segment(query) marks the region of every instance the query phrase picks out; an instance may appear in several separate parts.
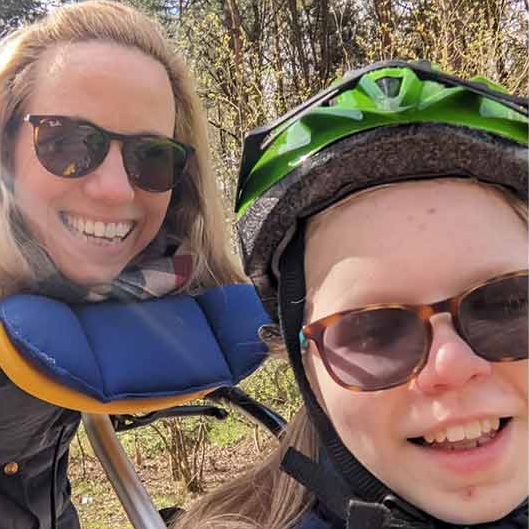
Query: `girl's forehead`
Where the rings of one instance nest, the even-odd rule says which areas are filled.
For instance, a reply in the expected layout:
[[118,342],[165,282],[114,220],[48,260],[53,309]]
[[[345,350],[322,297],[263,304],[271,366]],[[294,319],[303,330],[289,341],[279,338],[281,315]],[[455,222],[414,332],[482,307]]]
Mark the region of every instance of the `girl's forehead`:
[[324,300],[325,304],[333,303],[331,312],[373,302],[396,302],[419,303],[436,301],[457,294],[474,283],[502,273],[527,267],[527,229],[512,207],[499,194],[472,184],[456,181],[440,182],[434,181],[384,187],[348,200],[310,221],[307,229],[305,260],[307,295],[312,304]]
[[[412,235],[430,230],[431,234],[437,236],[433,242],[440,243],[446,234],[464,236],[481,232],[483,237],[493,239],[497,230],[487,228],[496,224],[496,218],[488,216],[492,211],[498,214],[504,222],[525,226],[505,197],[495,190],[472,182],[459,179],[439,179],[431,181],[413,181],[373,188],[347,197],[309,220],[306,237],[307,248],[309,252],[314,241],[320,246],[333,237],[341,235],[343,244],[334,249],[346,248],[348,241],[353,241],[356,248],[371,247],[375,250],[389,251],[395,247],[401,255],[400,245],[405,242],[415,243]],[[409,235],[403,240],[398,238],[399,235]],[[457,243],[455,236],[449,242]],[[420,251],[422,245],[418,245],[415,250]],[[420,237],[418,242],[423,242]]]

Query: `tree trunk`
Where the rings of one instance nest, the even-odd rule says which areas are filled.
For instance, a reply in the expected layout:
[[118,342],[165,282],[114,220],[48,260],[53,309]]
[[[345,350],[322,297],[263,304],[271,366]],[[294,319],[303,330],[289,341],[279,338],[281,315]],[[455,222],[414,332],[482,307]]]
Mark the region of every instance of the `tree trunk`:
[[391,0],[373,0],[375,12],[378,20],[381,38],[381,52],[382,56],[381,59],[389,59],[392,55],[392,40],[391,33],[393,26],[393,13]]
[[305,50],[303,48],[303,41],[301,27],[300,27],[296,0],[288,0],[287,4],[289,10],[291,21],[292,36],[295,50],[296,50],[303,77],[305,87],[310,85],[309,67],[306,58]]

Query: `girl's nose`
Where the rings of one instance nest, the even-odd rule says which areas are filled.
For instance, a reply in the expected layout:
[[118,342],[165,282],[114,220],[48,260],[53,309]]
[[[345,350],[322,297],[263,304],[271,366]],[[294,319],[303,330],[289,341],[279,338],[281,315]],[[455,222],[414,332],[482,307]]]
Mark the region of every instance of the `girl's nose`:
[[431,318],[433,337],[432,343],[425,366],[416,377],[416,385],[422,392],[430,394],[441,391],[460,388],[469,382],[484,378],[490,375],[492,368],[490,362],[476,355],[470,346],[457,332],[449,314],[437,314]]
[[112,141],[110,147],[109,151],[101,165],[97,168],[85,178],[84,186],[84,190],[87,195],[94,200],[116,205],[130,202],[134,199],[135,193],[135,189],[131,183],[124,167],[121,146],[118,142]]

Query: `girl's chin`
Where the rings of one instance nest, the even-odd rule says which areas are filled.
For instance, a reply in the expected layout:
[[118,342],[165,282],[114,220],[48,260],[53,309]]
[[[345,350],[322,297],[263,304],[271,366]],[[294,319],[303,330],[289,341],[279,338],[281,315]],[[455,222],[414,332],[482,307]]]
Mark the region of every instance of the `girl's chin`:
[[435,498],[434,492],[427,498],[425,502],[409,499],[410,503],[417,505],[421,504],[419,508],[430,515],[446,523],[467,526],[493,522],[501,519],[513,512],[525,501],[527,495],[521,494],[519,498],[510,501],[505,495],[504,487],[498,487],[498,490],[486,492],[480,491],[478,486],[464,488],[454,493],[450,493],[448,497],[439,497],[435,505],[431,503]]

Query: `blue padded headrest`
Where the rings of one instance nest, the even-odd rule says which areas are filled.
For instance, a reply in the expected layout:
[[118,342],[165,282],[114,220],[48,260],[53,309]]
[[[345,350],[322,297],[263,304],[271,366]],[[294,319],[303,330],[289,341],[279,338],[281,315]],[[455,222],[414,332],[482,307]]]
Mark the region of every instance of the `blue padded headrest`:
[[108,302],[71,306],[45,297],[21,294],[7,297],[0,302],[0,319],[9,338],[21,354],[42,372],[64,385],[103,402],[131,398],[161,397],[185,394],[226,385],[234,385],[257,368],[266,355],[266,348],[257,335],[257,329],[269,320],[253,287],[247,283],[212,288],[199,296],[178,295],[128,304]]

